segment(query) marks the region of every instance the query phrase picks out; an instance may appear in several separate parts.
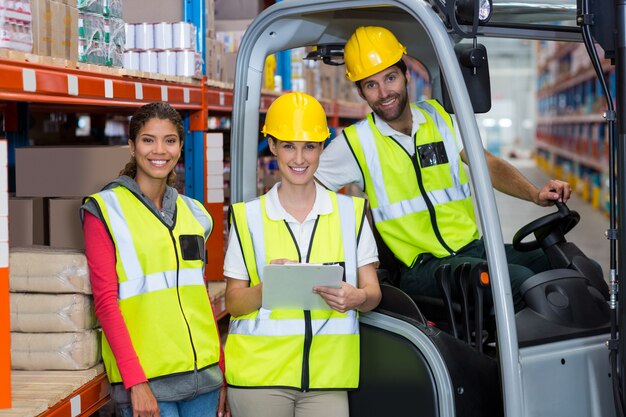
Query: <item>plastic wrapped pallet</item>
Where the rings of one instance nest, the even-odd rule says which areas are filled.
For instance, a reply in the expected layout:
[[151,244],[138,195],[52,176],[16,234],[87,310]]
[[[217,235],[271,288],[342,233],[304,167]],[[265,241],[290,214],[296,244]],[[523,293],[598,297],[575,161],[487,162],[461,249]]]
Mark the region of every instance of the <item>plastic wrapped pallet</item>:
[[73,332],[94,329],[98,324],[94,314],[93,301],[91,295],[79,294],[44,294],[22,293],[10,293],[10,319],[11,331],[24,332]]
[[96,365],[100,359],[99,331],[93,330],[68,333],[29,333],[11,332],[11,363],[12,369],[29,370],[80,370],[87,369]]
[[87,12],[94,13],[102,15],[103,14],[104,0],[77,0],[77,6],[78,10],[82,12]]
[[123,0],[102,0],[103,7],[103,15],[107,17],[111,17],[122,18],[123,14]]
[[[86,12],[79,8],[78,23],[78,39],[79,45],[78,62],[87,62],[101,65],[105,65],[105,20],[101,13]],[[109,31],[108,26],[106,30]]]
[[11,248],[10,255],[10,261],[9,283],[11,292],[63,293],[74,293],[91,294],[91,289],[87,261],[83,252],[78,250],[58,249],[42,246]]

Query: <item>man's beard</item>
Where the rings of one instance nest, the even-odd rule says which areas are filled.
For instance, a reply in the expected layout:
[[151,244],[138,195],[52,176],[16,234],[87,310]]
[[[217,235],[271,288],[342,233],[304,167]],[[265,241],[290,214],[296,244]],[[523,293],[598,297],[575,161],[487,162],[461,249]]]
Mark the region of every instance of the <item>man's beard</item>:
[[[397,105],[392,108],[384,110],[376,103],[372,108],[373,112],[384,121],[388,123],[397,120],[402,114],[407,105],[408,101],[408,96],[405,92],[405,94],[394,94],[392,97],[397,99]],[[391,97],[387,97],[384,101],[388,100]]]

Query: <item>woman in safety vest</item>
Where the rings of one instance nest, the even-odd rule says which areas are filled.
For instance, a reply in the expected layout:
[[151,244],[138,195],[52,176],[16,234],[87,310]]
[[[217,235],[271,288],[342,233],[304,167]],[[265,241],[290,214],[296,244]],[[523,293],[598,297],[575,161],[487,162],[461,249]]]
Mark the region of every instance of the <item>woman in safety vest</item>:
[[181,118],[177,111],[165,103],[150,103],[138,109],[130,121],[129,130],[130,161],[117,178],[99,192],[88,197],[82,208],[85,246],[97,316],[103,329],[102,355],[111,387],[111,395],[122,417],[162,416],[207,416],[224,415],[225,389],[221,390],[223,379],[220,340],[204,280],[205,243],[212,230],[212,218],[200,202],[178,194],[173,185],[175,178],[174,169],[181,154],[184,130]]
[[[232,317],[225,352],[228,365],[226,373],[231,411],[238,417],[261,417],[348,416],[347,390],[357,388],[359,379],[359,336],[358,311],[369,311],[378,305],[381,295],[375,268],[379,260],[372,233],[364,214],[365,204],[364,199],[336,194],[318,185],[313,178],[329,130],[323,108],[314,98],[306,94],[295,92],[283,95],[273,102],[268,111],[262,133],[269,138],[270,150],[277,159],[281,180],[265,195],[246,203],[237,203],[232,206],[230,237],[224,267],[227,280],[226,306]],[[286,310],[262,308],[263,267],[268,264],[282,264],[287,263],[338,264],[344,266],[344,276],[340,288],[315,287],[314,291],[324,299],[330,308],[326,310]]]

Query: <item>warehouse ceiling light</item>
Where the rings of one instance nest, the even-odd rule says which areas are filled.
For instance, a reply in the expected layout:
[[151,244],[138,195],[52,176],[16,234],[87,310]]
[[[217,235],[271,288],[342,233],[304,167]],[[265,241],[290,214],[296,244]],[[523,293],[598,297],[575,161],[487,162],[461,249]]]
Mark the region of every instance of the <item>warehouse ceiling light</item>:
[[476,36],[478,26],[486,24],[491,18],[493,11],[493,0],[426,0],[430,2],[434,10],[444,18],[447,25],[458,35],[465,38],[472,38]]
[[491,17],[493,4],[491,0],[458,0],[455,2],[456,8],[455,12],[460,23],[472,24],[474,20],[475,7],[478,6],[478,23],[481,24],[488,22]]

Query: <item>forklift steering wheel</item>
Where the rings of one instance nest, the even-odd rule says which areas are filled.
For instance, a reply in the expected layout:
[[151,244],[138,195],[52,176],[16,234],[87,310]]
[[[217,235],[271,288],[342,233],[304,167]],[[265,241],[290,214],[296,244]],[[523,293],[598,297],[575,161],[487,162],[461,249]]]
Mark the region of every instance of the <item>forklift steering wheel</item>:
[[[568,207],[562,202],[556,202],[557,212],[541,217],[529,223],[518,230],[513,239],[512,243],[515,249],[521,251],[531,251],[539,248],[543,246],[544,248],[549,247],[560,241],[564,240],[564,235],[577,225],[580,219],[580,215],[575,211],[570,211]],[[535,234],[535,240],[527,242],[521,242],[531,234]]]

